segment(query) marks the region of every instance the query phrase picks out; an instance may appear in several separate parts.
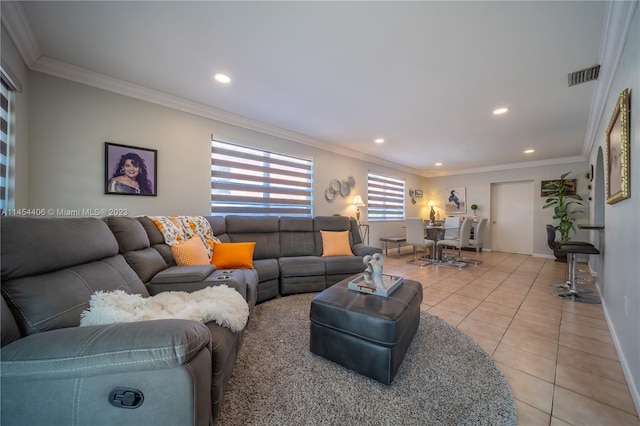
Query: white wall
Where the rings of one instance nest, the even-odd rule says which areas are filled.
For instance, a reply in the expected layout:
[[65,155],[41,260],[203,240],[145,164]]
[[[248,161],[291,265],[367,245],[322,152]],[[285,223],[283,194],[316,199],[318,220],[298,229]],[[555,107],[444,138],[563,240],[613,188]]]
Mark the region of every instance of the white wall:
[[607,100],[605,109],[597,130],[597,137],[589,162],[595,166],[599,149],[606,154],[606,130],[619,95],[625,88],[630,89],[631,95],[630,122],[631,198],[612,205],[605,205],[604,249],[606,253],[604,259],[602,285],[605,312],[622,361],[636,406],[640,411],[640,308],[640,224],[640,137],[640,12],[636,9],[629,35]]

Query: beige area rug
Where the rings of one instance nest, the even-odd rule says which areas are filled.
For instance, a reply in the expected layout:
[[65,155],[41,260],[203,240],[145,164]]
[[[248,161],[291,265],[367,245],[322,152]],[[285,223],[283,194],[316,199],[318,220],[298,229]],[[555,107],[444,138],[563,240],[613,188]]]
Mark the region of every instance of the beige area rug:
[[435,316],[422,311],[419,329],[391,386],[382,385],[309,352],[309,308],[313,293],[280,298],[258,305],[251,319],[217,420],[216,425],[497,425],[517,425],[515,404],[508,383],[489,355],[463,333]]

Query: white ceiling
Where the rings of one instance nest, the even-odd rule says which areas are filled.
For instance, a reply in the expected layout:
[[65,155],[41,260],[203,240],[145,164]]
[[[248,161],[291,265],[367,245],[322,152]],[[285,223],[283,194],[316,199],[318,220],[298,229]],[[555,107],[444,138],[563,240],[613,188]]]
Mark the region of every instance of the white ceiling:
[[[426,176],[478,170],[585,159],[590,148],[588,125],[596,81],[568,87],[567,74],[599,63],[607,3],[601,1],[501,2],[305,2],[100,2],[44,2],[22,2],[22,33],[2,17],[13,39],[19,34],[31,36],[32,68],[49,59],[216,109],[221,117],[244,117],[263,124],[267,132],[284,129],[297,140],[339,152],[355,152],[382,164],[392,163]],[[213,81],[215,72],[226,72],[233,80],[227,87]],[[494,116],[491,111],[505,105],[510,111],[502,116]],[[375,145],[374,138],[385,138],[385,144]],[[524,155],[524,149],[536,149],[534,154]]]

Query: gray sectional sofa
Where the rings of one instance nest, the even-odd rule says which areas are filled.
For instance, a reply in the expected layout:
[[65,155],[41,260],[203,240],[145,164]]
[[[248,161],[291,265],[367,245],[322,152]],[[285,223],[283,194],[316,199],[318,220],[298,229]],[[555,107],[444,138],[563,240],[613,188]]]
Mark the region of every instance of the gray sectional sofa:
[[[1,282],[2,295],[1,404],[3,425],[20,424],[150,424],[159,425],[210,424],[218,411],[241,344],[244,331],[235,333],[217,324],[171,319],[85,327],[79,327],[81,312],[87,308],[91,295],[97,291],[122,290],[147,297],[160,292],[174,290],[194,291],[207,286],[227,284],[244,296],[251,311],[256,304],[280,295],[323,290],[346,277],[363,271],[362,257],[381,250],[363,245],[355,222],[343,217],[293,218],[227,216],[207,218],[216,236],[223,242],[255,241],[254,269],[218,270],[212,265],[176,266],[171,250],[153,222],[146,217],[68,218],[27,218],[3,217],[1,221]],[[354,256],[322,257],[320,230],[349,231]]]

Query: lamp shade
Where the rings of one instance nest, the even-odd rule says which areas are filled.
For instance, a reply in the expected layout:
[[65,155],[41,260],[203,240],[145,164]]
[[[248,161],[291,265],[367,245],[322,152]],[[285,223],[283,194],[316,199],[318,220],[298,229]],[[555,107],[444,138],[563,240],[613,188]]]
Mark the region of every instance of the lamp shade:
[[365,204],[363,201],[361,196],[360,195],[356,195],[353,200],[352,205],[357,206],[365,206]]

